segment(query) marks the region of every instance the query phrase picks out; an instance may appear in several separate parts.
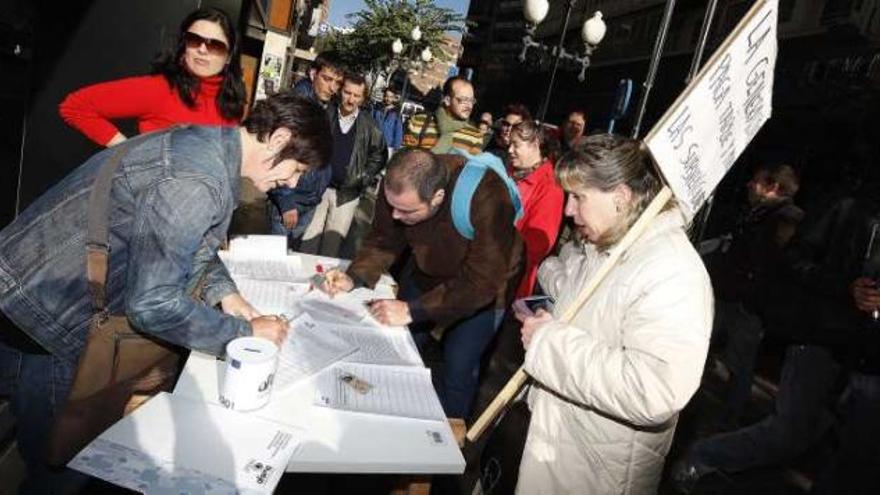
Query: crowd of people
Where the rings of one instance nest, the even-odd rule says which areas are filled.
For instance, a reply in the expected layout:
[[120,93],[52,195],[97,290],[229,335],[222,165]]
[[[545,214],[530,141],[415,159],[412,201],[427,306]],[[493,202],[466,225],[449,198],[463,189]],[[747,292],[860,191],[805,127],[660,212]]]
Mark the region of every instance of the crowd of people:
[[[447,416],[471,420],[482,371],[503,324],[519,325],[524,368],[533,381],[527,398],[531,412],[516,493],[654,493],[658,490],[680,413],[699,389],[711,343],[724,341],[720,360],[731,376],[721,423],[730,431],[700,440],[672,467],[670,479],[685,493],[708,474],[783,463],[805,451],[836,424],[840,439],[835,458],[815,482],[815,493],[875,493],[878,487],[880,387],[880,291],[875,284],[880,268],[880,220],[873,181],[828,208],[805,212],[793,204],[800,182],[789,165],[760,164],[748,186],[748,209],[731,236],[698,253],[688,236],[686,219],[672,199],[611,269],[585,304],[580,296],[663,185],[650,156],[639,140],[587,130],[587,111],[573,108],[558,128],[535,120],[527,106],[513,101],[500,110],[479,107],[472,81],[458,76],[446,80],[438,108],[403,119],[397,89],[385,87],[380,102],[369,101],[371,87],[364,75],[349,71],[332,52],[319,54],[303,79],[247,108],[239,58],[239,37],[225,12],[207,7],[183,20],[175,48],[156,59],[152,73],[76,89],[58,107],[68,125],[108,150],[100,151],[47,191],[0,232],[0,394],[10,397],[17,422],[17,443],[29,471],[20,493],[75,493],[85,476],[47,463],[43,455],[55,414],[64,404],[96,314],[87,263],[90,192],[106,163],[121,158],[112,180],[106,307],[143,333],[180,347],[221,355],[230,339],[249,334],[279,342],[288,337],[286,320],[258,312],[239,293],[218,257],[245,179],[267,195],[264,231],[285,236],[291,250],[353,260],[347,270],[329,270],[323,290],[333,294],[375,284],[382,274],[393,269],[400,285],[397,298],[370,303],[369,312],[384,325],[408,325],[420,352],[443,356],[437,392]],[[786,335],[788,346],[774,415],[737,430],[749,398],[760,346],[766,335]],[[554,303],[534,312],[512,311],[513,300],[536,294],[550,295]],[[112,121],[136,118],[141,136],[124,136]],[[198,301],[188,295],[198,280],[204,284]],[[845,388],[845,412],[832,409]],[[368,211],[368,223],[357,227],[358,212]]]

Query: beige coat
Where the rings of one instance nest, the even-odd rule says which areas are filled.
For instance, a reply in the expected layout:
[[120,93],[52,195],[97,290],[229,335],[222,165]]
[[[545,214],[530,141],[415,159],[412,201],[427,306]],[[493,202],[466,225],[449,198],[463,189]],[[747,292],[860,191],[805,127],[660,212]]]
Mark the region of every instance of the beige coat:
[[[677,209],[660,214],[636,243],[624,255],[569,325],[555,321],[536,330],[525,358],[525,370],[536,380],[529,397],[532,416],[519,475],[518,494],[655,494],[665,458],[671,444],[679,411],[685,406],[699,386],[710,337],[713,312],[712,291],[708,275],[683,230],[683,221]],[[607,255],[591,247],[568,243],[558,257],[547,258],[539,270],[539,283],[557,300],[554,315],[562,315]]]

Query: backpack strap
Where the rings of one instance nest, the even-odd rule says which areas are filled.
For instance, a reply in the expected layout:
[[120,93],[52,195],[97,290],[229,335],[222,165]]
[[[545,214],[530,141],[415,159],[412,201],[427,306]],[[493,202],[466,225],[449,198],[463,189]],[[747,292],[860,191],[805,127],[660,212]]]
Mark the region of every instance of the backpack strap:
[[470,219],[470,211],[473,196],[483,177],[488,170],[492,170],[502,181],[506,187],[515,211],[514,224],[523,216],[523,210],[520,195],[515,183],[509,176],[500,159],[491,153],[484,152],[478,155],[471,155],[464,151],[454,147],[451,152],[469,158],[457,179],[452,194],[451,214],[454,225],[459,234],[469,240],[474,240],[475,231]]

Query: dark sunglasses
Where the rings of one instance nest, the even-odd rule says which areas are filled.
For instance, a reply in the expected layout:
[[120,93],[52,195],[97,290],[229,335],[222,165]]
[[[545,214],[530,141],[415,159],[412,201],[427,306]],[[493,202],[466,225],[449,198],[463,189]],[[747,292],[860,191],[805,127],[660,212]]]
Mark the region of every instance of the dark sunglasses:
[[203,44],[204,44],[208,52],[214,55],[226,55],[229,49],[226,43],[220,40],[204,37],[192,32],[186,32],[183,37],[186,46],[193,49],[198,48]]

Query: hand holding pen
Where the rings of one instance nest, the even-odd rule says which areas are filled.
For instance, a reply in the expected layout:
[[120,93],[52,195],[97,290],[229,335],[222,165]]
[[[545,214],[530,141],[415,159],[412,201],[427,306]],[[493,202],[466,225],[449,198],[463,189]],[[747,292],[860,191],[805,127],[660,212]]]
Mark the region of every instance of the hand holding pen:
[[409,305],[407,302],[394,299],[379,299],[366,302],[369,311],[372,316],[383,325],[392,326],[401,326],[409,324],[413,321],[410,311]]

